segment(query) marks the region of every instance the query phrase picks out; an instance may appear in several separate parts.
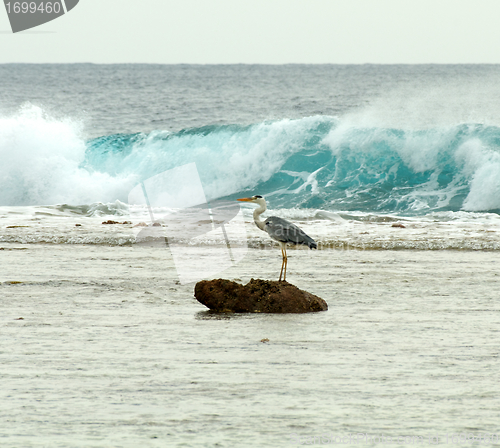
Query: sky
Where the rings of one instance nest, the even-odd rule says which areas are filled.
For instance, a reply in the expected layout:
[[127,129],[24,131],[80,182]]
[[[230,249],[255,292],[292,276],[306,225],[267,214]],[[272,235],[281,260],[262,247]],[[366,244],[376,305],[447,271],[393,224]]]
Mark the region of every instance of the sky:
[[64,63],[87,62],[96,63],[227,64],[242,63],[247,64],[324,63],[343,64],[500,63],[500,0],[81,0],[76,7],[60,18],[24,32],[12,34],[5,9],[0,9],[0,63],[26,62],[33,63]]

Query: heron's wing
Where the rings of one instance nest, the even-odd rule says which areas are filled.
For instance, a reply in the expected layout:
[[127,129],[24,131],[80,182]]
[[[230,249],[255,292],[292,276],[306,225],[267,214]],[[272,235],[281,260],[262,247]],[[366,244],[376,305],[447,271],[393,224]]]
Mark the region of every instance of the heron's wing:
[[277,241],[287,243],[308,245],[311,248],[316,248],[317,246],[316,242],[297,226],[294,224],[282,218],[276,217],[270,217],[265,220],[265,230],[271,237]]

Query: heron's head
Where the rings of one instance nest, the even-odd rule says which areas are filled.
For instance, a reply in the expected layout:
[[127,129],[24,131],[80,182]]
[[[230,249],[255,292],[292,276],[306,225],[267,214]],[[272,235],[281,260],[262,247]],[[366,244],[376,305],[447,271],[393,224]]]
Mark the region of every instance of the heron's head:
[[250,202],[255,203],[262,206],[265,206],[266,202],[264,198],[263,197],[259,195],[255,195],[255,196],[244,198],[236,199],[239,201],[246,202]]

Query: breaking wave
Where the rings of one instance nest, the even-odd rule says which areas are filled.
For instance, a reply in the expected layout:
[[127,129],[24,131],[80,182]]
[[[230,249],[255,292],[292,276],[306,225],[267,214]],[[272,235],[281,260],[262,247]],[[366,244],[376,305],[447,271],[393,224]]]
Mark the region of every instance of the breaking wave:
[[250,194],[265,194],[272,208],[307,208],[385,213],[393,212],[417,215],[441,211],[500,211],[500,128],[478,124],[465,124],[429,129],[404,129],[350,124],[347,120],[323,116],[264,122],[248,126],[233,125],[209,126],[172,133],[165,131],[104,136],[86,141],[79,124],[70,120],[50,117],[37,107],[27,106],[16,116],[0,119],[0,206],[109,203],[118,200],[127,202],[128,194],[138,183],[163,172],[190,163],[195,163],[207,199],[232,198]]

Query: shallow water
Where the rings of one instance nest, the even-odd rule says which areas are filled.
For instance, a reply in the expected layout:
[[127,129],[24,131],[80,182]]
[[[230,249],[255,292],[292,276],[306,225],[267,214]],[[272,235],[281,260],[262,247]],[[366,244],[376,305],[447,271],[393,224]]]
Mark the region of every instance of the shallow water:
[[[296,223],[315,239],[320,249],[395,250],[406,249],[431,250],[500,250],[500,215],[492,213],[452,212],[434,213],[418,217],[393,214],[383,214],[356,212],[332,212],[310,209],[268,210],[264,216],[276,215]],[[51,243],[56,244],[131,245],[141,240],[140,230],[152,231],[150,217],[146,208],[129,211],[128,205],[118,202],[113,204],[94,204],[94,209],[104,208],[106,214],[81,211],[80,207],[71,207],[64,205],[45,207],[0,207],[0,243]],[[162,225],[159,236],[168,238],[169,243],[202,247],[225,244],[227,234],[211,232],[212,222],[207,226],[203,215],[194,214],[194,218],[190,218],[188,213],[167,213],[160,211],[156,215]],[[243,207],[240,214],[226,223],[226,229],[235,229],[228,241],[233,247],[244,245],[255,248],[271,248],[274,244],[266,233],[259,230],[253,222],[252,213],[254,207]],[[109,220],[119,223],[114,225],[102,225]],[[109,214],[111,205],[115,207],[114,214]],[[149,223],[149,228],[140,227]]]
[[[304,315],[211,314],[193,298],[193,284],[180,285],[169,251],[151,248],[3,243],[0,253],[3,268],[0,277],[0,316],[2,340],[0,351],[0,445],[30,447],[104,447],[171,446],[222,447],[289,446],[322,434],[346,437],[351,433],[392,436],[439,436],[440,444],[446,444],[445,435],[497,433],[500,413],[497,403],[499,310],[498,253],[463,251],[368,251],[354,250],[289,251],[288,281],[327,300],[329,311]],[[280,251],[250,249],[244,261],[220,275],[246,283],[251,277],[276,279],[280,264]]]

